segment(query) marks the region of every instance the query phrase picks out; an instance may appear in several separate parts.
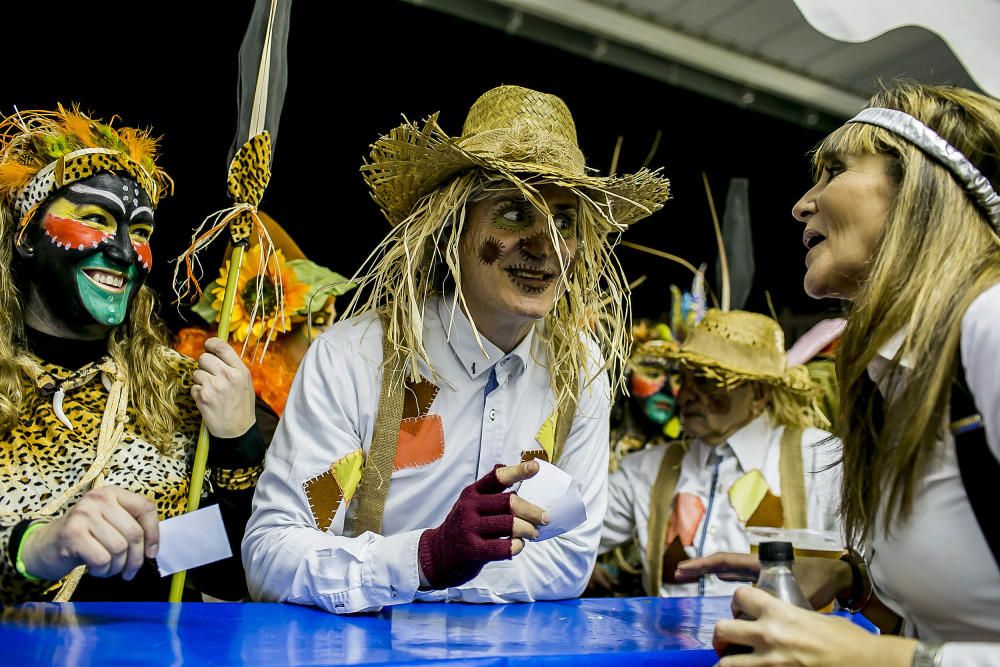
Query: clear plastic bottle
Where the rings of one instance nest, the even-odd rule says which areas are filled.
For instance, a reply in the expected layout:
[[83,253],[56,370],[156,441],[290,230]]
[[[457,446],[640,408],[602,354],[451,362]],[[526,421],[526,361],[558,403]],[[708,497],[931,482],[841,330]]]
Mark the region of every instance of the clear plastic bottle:
[[[759,549],[760,571],[756,585],[759,589],[764,590],[778,598],[799,607],[812,611],[813,609],[798,583],[793,570],[794,556],[793,544],[787,542],[762,542]],[[732,655],[753,652],[751,647],[732,643],[724,650],[724,655]],[[739,618],[748,619],[742,614]]]
[[794,556],[793,544],[787,542],[765,542],[760,545],[759,555],[760,571],[756,587],[766,591],[778,598],[799,607],[812,611],[813,609],[799,586],[793,570]]

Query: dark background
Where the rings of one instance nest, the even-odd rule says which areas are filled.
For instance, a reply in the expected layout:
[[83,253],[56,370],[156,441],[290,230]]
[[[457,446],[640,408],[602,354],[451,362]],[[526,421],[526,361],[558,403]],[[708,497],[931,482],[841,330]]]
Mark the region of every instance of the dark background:
[[[625,136],[618,171],[632,171],[643,163],[658,129],[664,134],[654,162],[671,179],[674,199],[660,212],[634,226],[623,238],[681,255],[693,263],[714,262],[717,253],[700,173],[708,173],[720,215],[730,177],[749,177],[757,272],[747,309],[767,312],[765,289],[778,309],[809,315],[837,309],[836,301],[815,302],[802,293],[804,249],[800,241],[801,226],[790,217],[791,204],[812,184],[806,152],[821,139],[821,134],[517,37],[395,0],[350,3],[298,0],[293,4],[289,45],[289,87],[276,147],[272,181],[262,206],[288,230],[311,259],[345,275],[352,274],[389,227],[365,191],[358,168],[370,142],[408,117],[416,120],[438,110],[444,130],[459,134],[466,111],[481,92],[503,83],[518,84],[560,95],[575,115],[581,145],[589,164],[606,173],[618,135]],[[150,126],[163,137],[161,162],[176,181],[176,194],[158,207],[152,282],[164,300],[163,314],[174,328],[180,323],[169,287],[173,265],[167,261],[185,248],[195,226],[207,215],[228,205],[225,188],[228,153],[235,132],[237,54],[253,3],[248,0],[218,2],[120,3],[10,3],[4,7],[6,70],[0,97],[0,112],[77,102],[101,119],[117,114],[125,125]],[[670,282],[689,287],[691,274],[672,264],[623,247],[617,251],[630,280],[646,274],[649,279],[633,295],[635,316],[654,316],[668,308]],[[215,278],[222,245],[205,258],[208,279]]]

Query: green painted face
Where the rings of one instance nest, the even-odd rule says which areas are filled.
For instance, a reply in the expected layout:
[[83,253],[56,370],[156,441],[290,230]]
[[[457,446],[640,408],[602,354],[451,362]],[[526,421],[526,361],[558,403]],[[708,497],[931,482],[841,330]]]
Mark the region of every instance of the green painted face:
[[85,258],[78,263],[76,270],[76,279],[82,303],[97,322],[111,326],[117,326],[123,322],[126,316],[131,293],[138,285],[136,265],[132,263],[124,274],[120,265],[115,265],[106,259],[104,253],[97,253]]
[[662,425],[666,423],[673,415],[675,410],[676,404],[674,397],[666,393],[658,392],[646,399],[643,405],[644,411],[647,417],[654,423]]

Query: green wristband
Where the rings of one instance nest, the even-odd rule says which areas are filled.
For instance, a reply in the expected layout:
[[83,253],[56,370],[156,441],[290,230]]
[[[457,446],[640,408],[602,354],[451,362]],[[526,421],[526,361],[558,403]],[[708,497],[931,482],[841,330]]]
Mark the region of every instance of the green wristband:
[[17,550],[15,566],[17,572],[23,577],[29,581],[34,582],[41,582],[43,580],[32,575],[28,572],[22,559],[22,553],[24,545],[29,535],[34,531],[48,523],[45,521],[36,521],[28,526],[24,531],[21,537]]

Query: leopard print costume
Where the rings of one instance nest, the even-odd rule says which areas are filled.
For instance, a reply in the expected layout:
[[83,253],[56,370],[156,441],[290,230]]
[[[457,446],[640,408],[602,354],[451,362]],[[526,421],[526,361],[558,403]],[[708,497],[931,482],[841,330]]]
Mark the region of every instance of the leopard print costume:
[[[55,496],[72,487],[87,471],[95,457],[97,437],[108,396],[108,391],[99,372],[92,380],[68,392],[63,401],[63,411],[73,426],[71,430],[56,416],[51,398],[39,391],[27,397],[24,407],[25,418],[0,441],[0,545],[4,554],[0,562],[0,604],[49,599],[54,595],[54,582],[31,582],[20,575],[6,553],[11,530],[19,521],[30,518]],[[133,406],[128,407],[125,431],[105,470],[103,485],[116,485],[155,501],[160,520],[182,514],[186,508],[190,472],[200,423],[200,415],[189,393],[196,362],[168,349],[166,353],[180,387],[176,396],[181,417],[170,444],[163,449],[144,440],[135,427],[136,415]],[[220,487],[234,490],[247,489],[255,484],[261,468],[210,471],[210,481]],[[48,381],[59,381],[86,371],[91,364],[75,372],[33,357]],[[79,492],[65,507],[72,507],[86,490]]]

